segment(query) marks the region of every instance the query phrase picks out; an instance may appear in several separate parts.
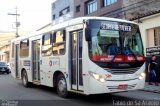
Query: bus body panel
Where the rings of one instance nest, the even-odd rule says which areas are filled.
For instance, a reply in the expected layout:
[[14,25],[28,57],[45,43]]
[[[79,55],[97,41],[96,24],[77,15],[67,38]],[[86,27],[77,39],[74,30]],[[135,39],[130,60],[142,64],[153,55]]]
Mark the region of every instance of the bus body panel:
[[[106,18],[90,17],[86,17],[84,18],[80,18],[69,21],[64,23],[65,24],[60,24],[47,29],[41,32],[41,31],[35,34],[31,35],[27,37],[18,38],[11,41],[11,53],[13,48],[12,44],[14,43],[14,45],[18,44],[20,45],[21,40],[25,39],[29,39],[29,56],[25,58],[23,58],[19,57],[19,71],[18,71],[20,79],[21,79],[21,73],[22,69],[25,69],[27,73],[29,82],[34,82],[33,75],[33,45],[34,41],[39,40],[40,44],[39,65],[40,78],[39,81],[41,85],[50,86],[48,87],[53,87],[55,86],[53,82],[54,78],[53,76],[57,71],[61,72],[64,76],[66,80],[67,84],[67,90],[88,95],[91,94],[109,93],[114,92],[118,92],[131,90],[142,89],[144,86],[145,82],[145,78],[144,77],[141,81],[139,78],[140,74],[144,72],[145,68],[145,64],[138,69],[135,73],[129,74],[114,74],[110,73],[110,69],[108,68],[104,68],[98,65],[91,60],[89,53],[89,44],[87,40],[86,42],[85,36],[86,32],[85,31],[86,26],[85,21],[91,19],[102,20],[113,21],[129,23],[136,24],[133,22],[120,20],[118,19]],[[42,53],[42,38],[43,34],[50,32],[53,33],[62,29],[66,30],[65,31],[66,36],[65,49],[65,53],[62,55],[57,55],[43,56]],[[83,34],[82,35],[82,59],[82,84],[79,83],[81,82],[76,82],[76,87],[75,85],[72,81],[73,76],[71,75],[73,74],[71,66],[72,61],[71,58],[71,51],[73,48],[71,50],[71,42],[72,32],[75,32],[77,37],[79,37],[80,30]],[[92,77],[90,73],[96,74],[107,77],[105,81],[106,82],[101,82]],[[12,76],[16,78],[15,63],[15,57],[10,59],[12,73]],[[123,85],[127,85],[127,89],[123,89]],[[78,42],[77,44],[77,48],[79,46]],[[121,87],[122,84],[122,89],[117,87]],[[81,38],[77,38],[78,41]],[[80,65],[78,65],[77,68],[78,69]],[[80,80],[79,78],[78,81]]]
[[[20,68],[19,68],[19,73],[20,73],[20,80],[22,77],[21,75],[22,75],[22,70],[25,70],[28,76],[28,80],[29,82],[32,82],[32,70],[31,70],[31,66],[30,65],[32,64],[30,63],[31,62],[29,58],[23,58],[23,59],[20,59],[20,66],[19,66]],[[25,66],[25,64],[30,64],[29,66]],[[26,62],[27,62],[27,63]],[[29,62],[29,63],[28,63]]]

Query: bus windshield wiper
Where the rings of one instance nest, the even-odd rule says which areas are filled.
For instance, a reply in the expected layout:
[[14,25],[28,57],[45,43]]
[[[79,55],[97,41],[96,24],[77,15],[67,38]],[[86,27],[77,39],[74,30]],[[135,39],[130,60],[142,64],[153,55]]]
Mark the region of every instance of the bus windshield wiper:
[[116,53],[111,61],[112,62],[114,62],[115,58],[117,57],[115,56],[122,55],[121,49],[119,48],[118,47],[118,52],[116,52]]

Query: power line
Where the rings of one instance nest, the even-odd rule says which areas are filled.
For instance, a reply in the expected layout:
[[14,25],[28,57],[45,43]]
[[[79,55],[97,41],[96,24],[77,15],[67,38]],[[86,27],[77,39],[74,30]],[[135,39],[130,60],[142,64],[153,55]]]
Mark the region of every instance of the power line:
[[[111,16],[115,15],[116,14],[123,13],[127,11],[132,10],[136,8],[138,8],[145,5],[152,3],[156,1],[159,1],[157,0],[153,0],[149,2],[148,3],[149,0],[147,2],[147,4],[146,1],[147,0],[145,0],[135,3],[132,4],[125,7],[120,8],[116,10],[102,15],[103,17],[105,15],[110,17]],[[139,4],[143,2],[145,2],[145,3],[144,3],[140,5],[135,7],[136,4]],[[129,9],[126,8],[130,7],[129,8]]]

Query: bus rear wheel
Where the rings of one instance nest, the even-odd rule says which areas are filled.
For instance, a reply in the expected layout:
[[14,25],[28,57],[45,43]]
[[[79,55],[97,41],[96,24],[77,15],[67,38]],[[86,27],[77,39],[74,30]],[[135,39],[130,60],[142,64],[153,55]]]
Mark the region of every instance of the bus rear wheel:
[[64,98],[66,98],[68,96],[67,85],[65,78],[63,74],[61,74],[58,76],[57,83],[57,91],[58,95]]
[[26,71],[22,71],[22,82],[25,87],[29,87],[28,77]]

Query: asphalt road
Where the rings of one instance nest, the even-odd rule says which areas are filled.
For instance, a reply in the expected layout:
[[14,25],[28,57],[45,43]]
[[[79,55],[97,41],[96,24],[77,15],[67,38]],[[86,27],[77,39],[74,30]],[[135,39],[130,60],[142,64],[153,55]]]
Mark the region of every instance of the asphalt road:
[[18,80],[14,79],[11,75],[0,75],[0,106],[2,105],[3,106],[29,106],[134,106],[132,105],[139,106],[160,106],[160,94],[142,91],[136,90],[138,91],[131,91],[127,92],[110,94],[96,95],[87,96],[76,94],[72,94],[70,98],[65,99],[60,97],[57,95],[55,90],[51,88],[42,86],[37,86],[35,85],[28,88],[23,87],[23,86],[20,80]]

